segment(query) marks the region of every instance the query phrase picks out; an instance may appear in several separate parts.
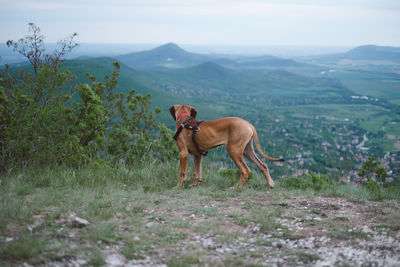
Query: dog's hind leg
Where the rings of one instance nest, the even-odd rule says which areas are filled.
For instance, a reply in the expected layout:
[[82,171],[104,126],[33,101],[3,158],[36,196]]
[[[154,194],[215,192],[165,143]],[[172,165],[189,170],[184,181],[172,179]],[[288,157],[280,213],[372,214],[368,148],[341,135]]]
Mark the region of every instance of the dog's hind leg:
[[246,164],[243,159],[243,151],[238,151],[227,146],[227,150],[229,155],[239,169],[240,173],[240,180],[238,186],[236,187],[241,188],[242,188],[245,182],[250,174],[251,171],[250,170]]
[[262,173],[265,177],[270,188],[274,187],[274,183],[269,173],[269,170],[267,164],[263,162],[259,159],[255,153],[253,145],[253,140],[249,140],[251,141],[246,145],[244,152],[244,155],[252,162],[253,162]]

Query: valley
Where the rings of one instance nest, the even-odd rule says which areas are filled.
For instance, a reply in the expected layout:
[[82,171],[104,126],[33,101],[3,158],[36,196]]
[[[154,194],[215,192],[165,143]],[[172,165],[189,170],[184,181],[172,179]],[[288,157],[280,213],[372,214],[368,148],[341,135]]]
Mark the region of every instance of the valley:
[[[168,107],[175,104],[185,104],[194,106],[199,111],[198,120],[209,120],[227,116],[236,116],[244,118],[255,125],[259,133],[263,148],[270,155],[287,159],[284,164],[280,163],[271,164],[271,171],[275,176],[284,177],[315,172],[329,174],[334,178],[347,181],[357,181],[357,172],[368,157],[373,156],[382,162],[392,180],[400,181],[400,65],[398,59],[399,49],[386,47],[364,46],[352,49],[345,53],[294,58],[281,58],[273,56],[251,56],[204,54],[199,54],[186,51],[175,44],[170,43],[154,49],[111,57],[91,58],[80,58],[67,61],[63,66],[77,76],[77,81],[82,82],[88,81],[84,74],[88,72],[99,78],[113,72],[112,63],[116,60],[122,62],[118,90],[126,92],[134,88],[139,94],[152,94],[152,104],[164,110],[158,119],[172,130],[175,126],[168,112]],[[224,148],[219,148],[209,154],[212,159],[224,161],[229,167],[233,164],[229,160]]]

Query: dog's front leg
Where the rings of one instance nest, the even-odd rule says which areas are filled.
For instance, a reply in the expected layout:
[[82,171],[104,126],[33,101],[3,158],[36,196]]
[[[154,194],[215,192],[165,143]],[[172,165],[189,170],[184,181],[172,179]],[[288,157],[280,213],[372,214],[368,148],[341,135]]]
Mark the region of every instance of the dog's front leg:
[[202,162],[203,156],[201,155],[195,155],[194,158],[194,179],[193,186],[198,186],[201,180],[202,172]]
[[178,186],[182,186],[184,181],[186,180],[186,174],[188,166],[188,151],[182,150],[184,151],[180,151],[180,179],[178,185]]

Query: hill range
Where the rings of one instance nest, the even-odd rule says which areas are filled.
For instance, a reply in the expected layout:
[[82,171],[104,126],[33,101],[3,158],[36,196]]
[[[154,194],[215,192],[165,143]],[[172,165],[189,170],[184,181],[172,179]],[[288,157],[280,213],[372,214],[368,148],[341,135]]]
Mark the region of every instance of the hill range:
[[[152,94],[152,103],[163,110],[160,120],[173,130],[174,122],[168,113],[168,106],[176,104],[188,104],[197,107],[199,120],[208,120],[226,116],[237,116],[245,118],[255,125],[261,138],[261,142],[269,154],[288,159],[286,166],[274,166],[271,171],[286,176],[298,172],[345,173],[350,176],[368,156],[385,157],[383,161],[393,171],[392,176],[398,176],[399,157],[396,152],[400,150],[400,89],[400,64],[397,58],[399,48],[370,46],[362,46],[341,54],[292,59],[281,58],[267,55],[262,56],[214,55],[192,53],[184,50],[175,44],[170,43],[154,49],[111,57],[93,58],[81,58],[67,61],[63,66],[77,76],[79,82],[88,82],[85,73],[89,72],[100,79],[113,71],[112,63],[116,60],[122,62],[118,90],[126,92],[134,88],[140,94]],[[217,150],[218,158],[226,157],[222,150]],[[352,64],[343,64],[346,60]]]

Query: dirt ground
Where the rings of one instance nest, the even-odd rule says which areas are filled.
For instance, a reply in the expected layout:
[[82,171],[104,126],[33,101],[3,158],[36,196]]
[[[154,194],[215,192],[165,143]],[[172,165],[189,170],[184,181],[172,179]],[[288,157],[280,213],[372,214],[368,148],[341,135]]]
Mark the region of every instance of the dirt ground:
[[154,244],[150,253],[139,258],[128,260],[119,253],[119,248],[112,246],[103,251],[108,266],[180,266],[184,265],[217,266],[340,266],[400,266],[400,234],[397,202],[372,202],[354,203],[345,199],[317,197],[313,198],[297,197],[284,197],[277,199],[261,196],[240,196],[224,201],[209,200],[195,207],[175,203],[177,199],[167,198],[168,205],[147,208],[143,211],[146,234],[141,233],[136,237],[137,241],[147,235],[154,236],[163,235],[162,229],[168,229],[168,235],[177,237],[164,244]]
[[[101,203],[96,214],[98,222],[83,219],[85,213],[89,216],[93,208],[83,207],[78,211],[59,212],[61,208],[49,207],[36,214],[29,225],[11,223],[7,225],[8,233],[2,242],[6,245],[16,241],[17,233],[24,229],[41,240],[46,239],[51,246],[41,249],[42,256],[38,257],[32,254],[25,260],[8,262],[22,266],[42,265],[51,266],[78,266],[95,265],[118,266],[400,266],[400,210],[398,201],[390,200],[380,202],[370,201],[351,201],[345,198],[332,198],[317,196],[312,194],[270,191],[253,191],[249,190],[241,192],[219,191],[211,192],[205,189],[194,190],[173,190],[164,194],[131,193],[114,198],[124,201],[107,200]],[[13,251],[7,251],[13,255]]]

